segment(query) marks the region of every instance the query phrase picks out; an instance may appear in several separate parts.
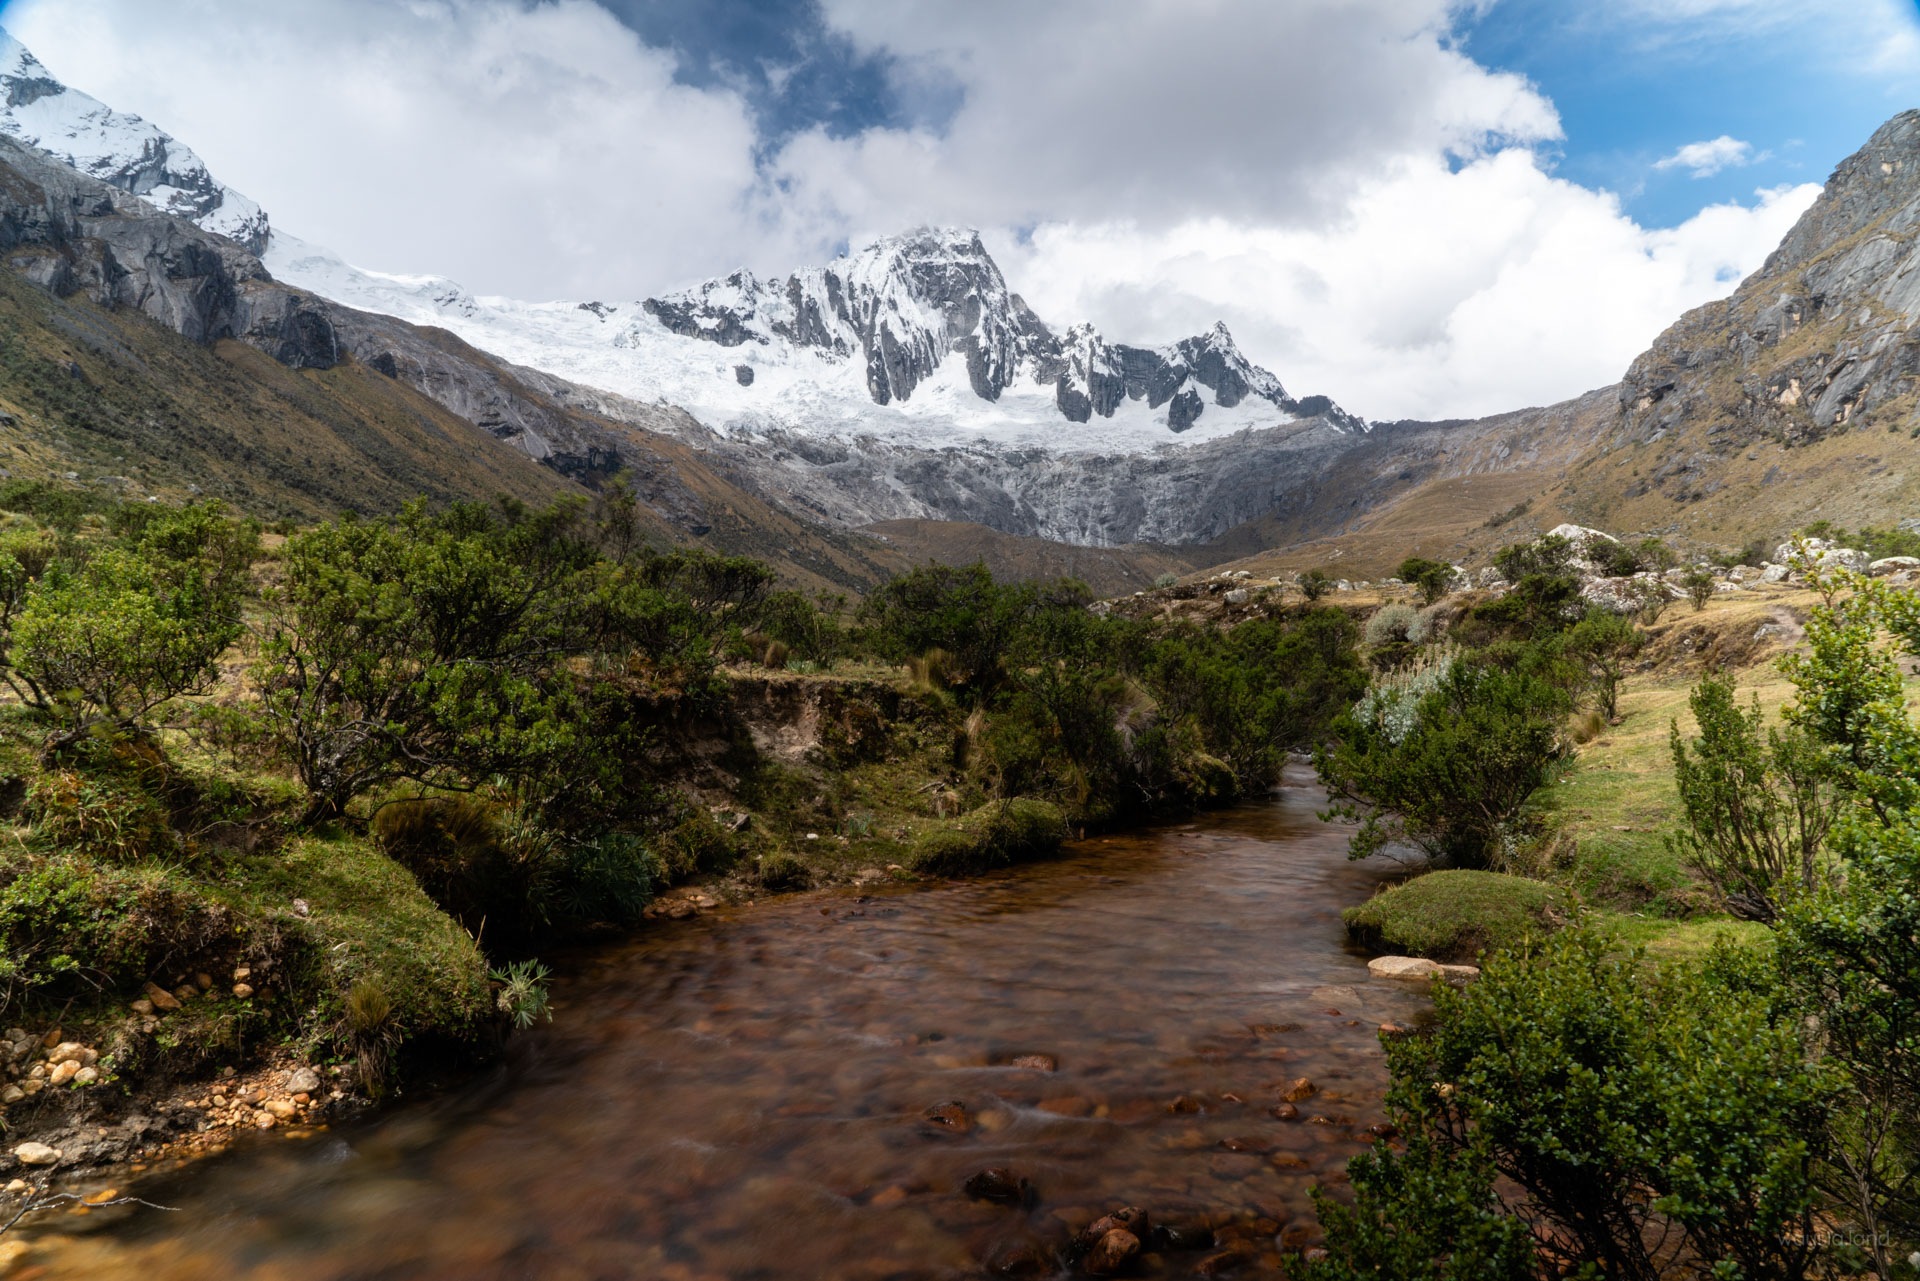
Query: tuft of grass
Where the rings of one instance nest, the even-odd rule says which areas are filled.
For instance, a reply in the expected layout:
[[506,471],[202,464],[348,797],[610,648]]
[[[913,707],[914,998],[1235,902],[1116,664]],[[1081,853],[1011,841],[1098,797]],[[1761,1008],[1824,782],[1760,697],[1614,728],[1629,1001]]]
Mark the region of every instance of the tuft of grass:
[[927,832],[914,843],[907,864],[915,871],[938,876],[967,876],[1056,853],[1067,836],[1067,823],[1058,806],[1025,797],[1006,801],[993,801],[958,819]]
[[1530,934],[1544,934],[1559,926],[1559,907],[1567,900],[1564,891],[1538,881],[1499,873],[1467,870],[1445,870],[1426,873],[1391,888],[1343,914],[1351,934],[1383,952],[1426,957],[1445,962],[1471,962],[1479,952],[1509,949]]

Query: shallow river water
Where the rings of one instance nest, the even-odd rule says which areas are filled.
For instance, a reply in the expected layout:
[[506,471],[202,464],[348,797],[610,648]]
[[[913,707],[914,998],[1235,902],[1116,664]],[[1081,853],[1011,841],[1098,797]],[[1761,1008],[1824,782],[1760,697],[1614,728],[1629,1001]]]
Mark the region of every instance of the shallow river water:
[[[1134,1274],[1277,1276],[1280,1253],[1316,1238],[1308,1187],[1333,1182],[1370,1137],[1385,1077],[1377,1025],[1420,1019],[1428,1001],[1416,987],[1368,979],[1364,956],[1346,944],[1338,909],[1366,897],[1382,870],[1345,861],[1345,832],[1314,819],[1319,793],[1296,780],[1269,802],[1073,847],[1065,858],[972,882],[796,896],[651,928],[637,941],[576,960],[556,987],[556,1020],[517,1041],[506,1066],[454,1093],[300,1143],[261,1141],[136,1191],[179,1212],[64,1217],[35,1231],[34,1275],[167,1281],[229,1277],[723,1281],[810,1277],[855,1281],[1070,1274],[1071,1237],[1095,1217],[1130,1204],[1183,1231],[1182,1249],[1152,1238]],[[968,1196],[967,1178],[996,1166],[1031,1185],[1013,1204]],[[1316,1084],[1291,1121],[1273,1115],[1281,1093],[1300,1076]],[[923,1114],[950,1101],[965,1109],[960,1127],[929,1122]],[[1053,1058],[1053,1072],[1011,1065],[1028,1054]]]

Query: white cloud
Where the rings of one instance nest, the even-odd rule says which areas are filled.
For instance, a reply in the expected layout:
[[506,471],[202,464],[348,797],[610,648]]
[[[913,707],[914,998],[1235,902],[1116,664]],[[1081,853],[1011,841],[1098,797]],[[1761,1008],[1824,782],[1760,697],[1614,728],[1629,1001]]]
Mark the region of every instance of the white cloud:
[[449,274],[477,291],[532,297],[633,298],[744,264],[774,272],[821,258],[831,245],[928,221],[980,225],[1015,285],[1050,320],[1093,319],[1118,339],[1161,343],[1226,319],[1247,350],[1300,394],[1322,392],[1369,416],[1451,416],[1546,402],[1609,382],[1681,310],[1724,293],[1776,243],[1813,189],[1765,193],[1752,206],[1716,206],[1671,232],[1640,229],[1610,195],[1558,179],[1533,149],[1561,135],[1554,106],[1526,79],[1481,68],[1448,38],[1460,5],[1444,0],[975,0],[826,0],[826,14],[863,47],[891,52],[906,75],[958,83],[962,106],[942,129],[799,134],[757,169],[752,119],[736,93],[675,85],[668,54],[646,47],[590,0],[176,0],[15,0],[6,23],[55,73],[113,105],[145,114],[198,149],[218,176],[262,202],[280,226],[379,270]]
[[1440,162],[1410,165],[1357,194],[1349,221],[1321,231],[1198,220],[1161,232],[1123,223],[1042,228],[1026,246],[994,245],[1041,314],[1092,316],[1109,331],[1134,339],[1187,332],[1224,317],[1243,348],[1270,363],[1296,395],[1322,393],[1374,418],[1478,415],[1555,401],[1617,380],[1629,362],[1687,309],[1724,295],[1773,248],[1819,189],[1812,185],[1759,192],[1752,206],[1715,205],[1672,230],[1644,230],[1622,215],[1614,198],[1550,176],[1524,151],[1510,148],[1453,171]]
[[1686,144],[1673,153],[1655,162],[1654,168],[1663,171],[1678,167],[1688,169],[1694,178],[1708,178],[1728,168],[1745,166],[1767,158],[1769,153],[1763,152],[1756,154],[1751,143],[1722,135],[1714,139]]
[[323,3],[260,4],[242,0],[186,0],[160,7],[143,0],[31,1],[8,8],[7,25],[58,76],[112,105],[146,116],[195,147],[218,177],[261,203],[277,224],[374,268],[452,275],[479,289],[536,297],[585,294],[681,276],[689,259],[717,263],[756,232],[743,198],[755,183],[753,125],[736,95],[674,85],[670,54],[649,49],[605,10],[585,0],[525,5],[514,0],[327,0]]

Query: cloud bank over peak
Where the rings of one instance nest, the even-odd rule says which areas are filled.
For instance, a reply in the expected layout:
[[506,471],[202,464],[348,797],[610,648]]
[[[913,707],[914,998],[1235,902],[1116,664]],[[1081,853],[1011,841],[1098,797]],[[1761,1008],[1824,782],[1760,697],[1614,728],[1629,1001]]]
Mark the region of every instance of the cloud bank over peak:
[[[1457,34],[1466,6],[1446,0],[977,0],[806,0],[791,7],[808,34],[746,78],[710,52],[698,69],[630,11],[635,0],[320,0],[268,7],[243,0],[15,0],[0,17],[65,82],[154,121],[195,148],[220,179],[261,202],[280,227],[375,270],[450,275],[481,295],[621,299],[656,293],[744,265],[771,275],[915,224],[978,225],[1016,287],[1046,316],[1090,319],[1115,338],[1152,344],[1226,320],[1246,351],[1303,393],[1325,393],[1369,417],[1465,415],[1560,398],[1612,379],[1680,310],[1723,294],[1773,246],[1816,188],[1769,189],[1662,231],[1638,227],[1611,194],[1555,177],[1561,118],[1538,85],[1473,61]],[[833,99],[803,50],[830,46],[876,109]],[[1751,147],[1727,136],[1676,152],[1675,166],[1734,165]],[[788,113],[769,125],[771,93]]]

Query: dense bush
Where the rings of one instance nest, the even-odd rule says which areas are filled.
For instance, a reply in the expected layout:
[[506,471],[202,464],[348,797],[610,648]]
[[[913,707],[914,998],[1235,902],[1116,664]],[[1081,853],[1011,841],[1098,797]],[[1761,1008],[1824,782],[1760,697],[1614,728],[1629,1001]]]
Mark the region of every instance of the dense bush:
[[1354,857],[1363,857],[1396,842],[1411,843],[1434,859],[1459,867],[1484,868],[1500,863],[1522,805],[1543,783],[1560,749],[1560,723],[1570,705],[1566,690],[1524,664],[1508,670],[1478,660],[1449,662],[1429,686],[1366,700],[1333,722],[1333,741],[1316,753],[1315,764],[1335,803],[1332,812],[1361,820],[1350,846]]
[[[136,541],[98,548],[78,567],[53,560],[30,586],[10,620],[9,674],[30,706],[64,715],[80,733],[102,720],[129,728],[143,725],[155,709],[180,695],[205,689],[217,673],[216,660],[239,635],[241,596],[257,544],[257,527],[228,518],[216,505],[193,507],[150,521]],[[23,579],[31,570],[16,543],[8,569]]]
[[1821,1073],[1806,1060],[1792,1020],[1754,985],[1753,963],[1727,954],[1707,970],[1655,970],[1586,929],[1550,937],[1531,952],[1490,957],[1480,979],[1462,991],[1436,990],[1433,1033],[1389,1040],[1389,1115],[1409,1139],[1405,1152],[1378,1151],[1353,1162],[1354,1208],[1318,1198],[1331,1256],[1305,1272],[1311,1278],[1538,1278],[1805,1277],[1823,1253],[1810,1124],[1831,1099]]

